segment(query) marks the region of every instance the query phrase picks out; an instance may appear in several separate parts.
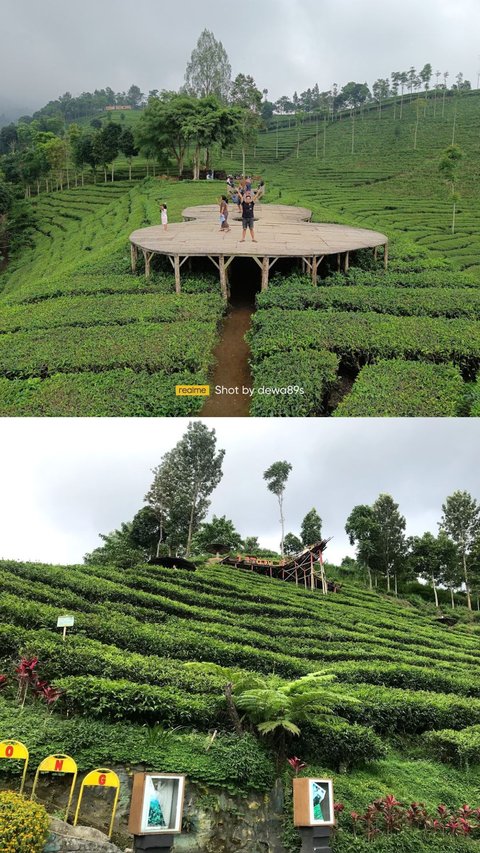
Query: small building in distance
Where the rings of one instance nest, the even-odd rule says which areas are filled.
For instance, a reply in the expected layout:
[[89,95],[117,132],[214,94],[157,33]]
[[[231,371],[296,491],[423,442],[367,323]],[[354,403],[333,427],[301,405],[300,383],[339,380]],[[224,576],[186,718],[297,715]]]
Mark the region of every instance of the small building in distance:
[[105,107],[105,111],[124,111],[131,110],[133,109],[131,105],[108,105]]

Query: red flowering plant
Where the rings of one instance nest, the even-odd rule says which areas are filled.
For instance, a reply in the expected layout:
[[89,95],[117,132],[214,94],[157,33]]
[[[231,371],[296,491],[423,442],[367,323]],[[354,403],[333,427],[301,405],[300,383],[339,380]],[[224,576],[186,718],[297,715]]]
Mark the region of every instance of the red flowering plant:
[[0,690],[6,687],[8,683],[8,679],[6,675],[0,675]]
[[288,763],[294,771],[296,778],[299,772],[303,769],[305,769],[308,765],[299,758],[295,756],[291,758],[287,758]]
[[[403,806],[393,795],[387,795],[368,804],[363,815],[355,811],[349,812],[354,836],[361,834],[370,841],[374,839],[381,834],[393,834],[408,828],[457,836],[470,836],[474,838],[480,838],[480,809],[464,804],[455,811],[450,811],[446,805],[440,804],[433,815],[429,814],[423,803],[413,802],[408,808]],[[343,804],[338,804],[342,807],[335,810],[339,813],[343,810]]]
[[38,679],[38,675],[36,669],[38,662],[38,657],[28,658],[23,656],[15,670],[17,680],[19,685],[18,692],[18,698],[22,706],[24,706],[29,687],[33,687]]

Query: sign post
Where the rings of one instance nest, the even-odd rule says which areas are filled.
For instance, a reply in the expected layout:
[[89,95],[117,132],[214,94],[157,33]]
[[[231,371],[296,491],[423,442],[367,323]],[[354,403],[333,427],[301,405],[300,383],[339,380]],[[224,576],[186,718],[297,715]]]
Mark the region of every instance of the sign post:
[[29,753],[27,748],[23,743],[12,740],[5,740],[0,742],[0,759],[6,759],[23,761],[24,765],[19,793],[22,794],[23,792],[27,771],[29,759]]
[[111,838],[115,815],[117,810],[120,787],[120,780],[116,773],[106,768],[99,768],[88,773],[83,780],[81,784],[77,805],[74,818],[73,825],[76,826],[77,824],[82,799],[85,787],[96,787],[111,788],[115,789],[114,799],[108,833],[108,838]]
[[134,777],[128,830],[134,837],[134,848],[136,852],[148,850],[152,853],[165,853],[173,847],[175,834],[181,834],[184,797],[185,791],[185,776],[176,774],[148,773],[135,773]]
[[293,791],[294,825],[298,827],[302,841],[301,853],[331,853],[330,841],[331,829],[335,826],[333,791],[333,779],[297,778],[293,778]]
[[37,785],[40,772],[67,774],[72,774],[72,780],[69,793],[69,797],[65,813],[64,821],[67,821],[72,799],[78,771],[76,762],[69,756],[62,754],[53,754],[44,759],[40,764],[37,769],[30,798],[32,800],[34,796]]
[[67,627],[74,627],[74,620],[75,622],[74,616],[68,615],[58,617],[57,622],[57,628],[63,628],[63,640],[65,641],[66,637]]

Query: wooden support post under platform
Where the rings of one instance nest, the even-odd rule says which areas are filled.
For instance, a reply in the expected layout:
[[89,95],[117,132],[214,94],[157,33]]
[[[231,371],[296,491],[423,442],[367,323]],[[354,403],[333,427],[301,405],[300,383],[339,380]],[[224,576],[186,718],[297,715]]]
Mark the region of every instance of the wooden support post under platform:
[[269,276],[270,262],[269,264],[270,259],[268,257],[264,257],[262,263],[262,269],[261,290],[263,293],[268,287]]
[[184,263],[188,260],[188,256],[184,256],[181,261],[179,255],[174,255],[173,258],[169,255],[169,259],[172,266],[174,270],[175,278],[175,289],[177,294],[181,293],[181,281],[180,270]]
[[138,249],[136,245],[132,243],[131,244],[131,269],[134,274],[136,271],[138,255]]
[[373,251],[374,261],[377,261],[378,253],[378,248],[379,247],[375,246]]
[[150,268],[151,260],[154,254],[154,252],[149,252],[146,250],[142,250],[144,258],[145,264],[145,276],[147,279],[150,275]]
[[384,269],[387,270],[388,266],[388,243],[385,243],[384,246]]
[[230,256],[225,262],[225,255],[218,256],[218,262],[214,257],[209,255],[209,258],[219,271],[220,283],[222,295],[225,300],[227,300],[230,294],[230,288],[229,290],[227,270],[235,256]]
[[347,273],[349,269],[349,251],[346,251],[345,253],[344,268],[344,272]]
[[225,259],[223,255],[219,257],[219,268],[220,282],[221,292],[224,299],[227,300],[228,296],[227,282],[226,278]]
[[341,257],[340,253],[337,253],[337,271],[339,271],[340,273],[341,267]]

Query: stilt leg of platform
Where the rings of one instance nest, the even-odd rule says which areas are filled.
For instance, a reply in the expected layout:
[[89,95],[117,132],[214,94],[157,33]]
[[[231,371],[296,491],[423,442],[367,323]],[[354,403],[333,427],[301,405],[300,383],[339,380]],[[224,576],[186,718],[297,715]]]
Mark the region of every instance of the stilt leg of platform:
[[344,267],[344,272],[347,273],[349,269],[349,252],[348,250],[345,254]]
[[137,262],[138,254],[138,250],[137,246],[132,243],[131,246],[131,269],[134,274],[136,271]]
[[220,280],[221,292],[224,299],[227,300],[228,296],[227,284],[226,275],[225,260],[224,256],[219,256],[219,260],[218,264]]
[[387,270],[388,266],[388,243],[385,243],[384,248],[384,269]]
[[341,269],[341,256],[339,252],[337,255],[337,271],[340,271]]
[[378,252],[378,247],[374,247],[373,254],[375,262],[376,260],[377,262]]
[[174,263],[175,285],[175,289],[178,294],[181,292],[181,287],[180,264],[180,259],[179,255],[174,255]]
[[262,263],[262,271],[261,288],[262,292],[268,288],[269,274],[269,263],[270,259],[268,257],[264,257]]

